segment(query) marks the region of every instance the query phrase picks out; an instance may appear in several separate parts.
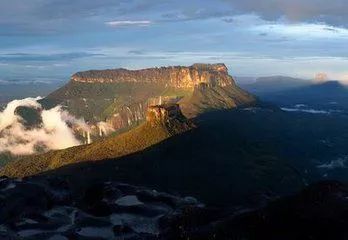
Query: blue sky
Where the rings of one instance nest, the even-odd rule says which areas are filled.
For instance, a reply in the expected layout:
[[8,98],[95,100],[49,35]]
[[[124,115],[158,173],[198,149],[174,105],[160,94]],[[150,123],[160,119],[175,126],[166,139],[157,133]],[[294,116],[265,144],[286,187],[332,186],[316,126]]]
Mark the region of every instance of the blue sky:
[[17,81],[58,81],[67,80],[72,73],[83,70],[124,67],[132,69],[157,66],[176,65],[187,65],[197,62],[225,62],[233,76],[244,76],[288,75],[296,77],[311,78],[318,72],[326,72],[331,79],[348,80],[348,3],[344,0],[242,0],[97,0],[14,0],[8,1],[0,0],[0,82]]

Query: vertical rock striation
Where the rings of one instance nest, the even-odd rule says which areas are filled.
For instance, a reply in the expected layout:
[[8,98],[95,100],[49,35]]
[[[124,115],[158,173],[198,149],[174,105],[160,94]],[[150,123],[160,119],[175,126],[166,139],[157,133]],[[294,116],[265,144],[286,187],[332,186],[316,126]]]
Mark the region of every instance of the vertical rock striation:
[[117,69],[103,70],[93,70],[77,73],[72,76],[71,80],[76,82],[91,83],[150,83],[163,84],[170,87],[179,88],[190,88],[192,89],[197,85],[201,83],[206,83],[210,86],[219,86],[223,87],[225,86],[234,85],[234,81],[232,77],[228,75],[228,68],[223,64],[195,64],[189,67],[179,66],[169,67],[153,68],[138,70]]

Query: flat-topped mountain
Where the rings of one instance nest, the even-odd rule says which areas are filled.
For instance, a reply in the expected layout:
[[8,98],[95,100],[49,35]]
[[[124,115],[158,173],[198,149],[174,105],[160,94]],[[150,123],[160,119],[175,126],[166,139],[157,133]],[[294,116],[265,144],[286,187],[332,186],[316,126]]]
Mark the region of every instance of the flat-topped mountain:
[[127,82],[164,84],[167,86],[178,88],[192,88],[201,83],[205,83],[212,86],[220,86],[222,87],[235,84],[232,77],[228,75],[228,68],[223,64],[195,64],[189,67],[181,66],[165,67],[157,68],[153,68],[138,70],[117,69],[103,70],[94,70],[82,72],[79,72],[73,75],[71,79],[72,81],[88,83],[127,83]]
[[145,121],[147,108],[154,105],[159,105],[167,103],[174,103],[179,105],[183,113],[187,117],[192,118],[203,112],[218,109],[228,109],[243,105],[253,104],[255,100],[254,96],[241,89],[236,85],[234,80],[228,73],[227,67],[223,64],[195,64],[188,67],[181,66],[153,68],[138,70],[115,69],[107,70],[94,70],[76,73],[71,78],[70,82],[45,98],[43,102],[48,106],[59,104],[65,106],[69,112],[78,117],[83,117],[86,121],[91,122],[105,121],[111,125],[115,130],[133,127]]

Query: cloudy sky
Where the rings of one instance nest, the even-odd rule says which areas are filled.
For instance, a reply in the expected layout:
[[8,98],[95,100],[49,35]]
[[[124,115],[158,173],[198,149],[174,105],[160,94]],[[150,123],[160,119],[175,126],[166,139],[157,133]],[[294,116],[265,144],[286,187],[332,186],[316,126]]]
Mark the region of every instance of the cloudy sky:
[[82,70],[124,67],[133,69],[153,66],[184,65],[200,62],[226,62],[232,75],[245,76],[287,75],[312,79],[317,72],[325,72],[333,79],[348,80],[348,4],[346,0],[173,0],[10,0],[0,0],[0,82],[33,80],[40,81],[58,81],[67,80],[72,73]]

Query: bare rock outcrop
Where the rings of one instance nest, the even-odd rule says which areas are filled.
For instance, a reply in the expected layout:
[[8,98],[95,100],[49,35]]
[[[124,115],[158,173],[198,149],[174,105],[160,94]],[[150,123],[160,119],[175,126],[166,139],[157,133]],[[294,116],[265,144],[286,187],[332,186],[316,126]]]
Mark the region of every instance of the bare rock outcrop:
[[179,105],[177,104],[168,104],[166,105],[162,105],[150,106],[148,109],[146,119],[149,122],[166,122],[172,120],[176,118],[182,118],[182,116]]
[[180,108],[179,104],[164,104],[162,105],[149,106],[147,112],[146,116],[146,120],[150,125],[154,126],[158,124],[162,124],[171,134],[175,134],[189,130],[193,128],[194,124],[183,115]]

